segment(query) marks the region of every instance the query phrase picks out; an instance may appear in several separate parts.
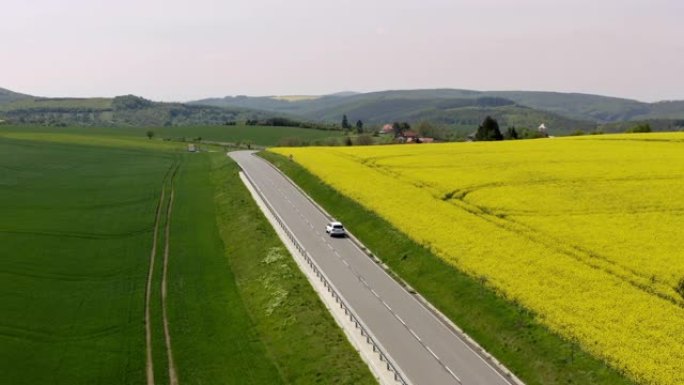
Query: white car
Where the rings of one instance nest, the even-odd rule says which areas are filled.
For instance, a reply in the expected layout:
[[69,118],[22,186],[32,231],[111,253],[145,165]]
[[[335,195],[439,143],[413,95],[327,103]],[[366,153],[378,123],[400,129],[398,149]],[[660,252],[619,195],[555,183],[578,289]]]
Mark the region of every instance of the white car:
[[336,221],[331,221],[333,222],[329,222],[326,226],[326,233],[327,233],[331,236],[339,236],[343,237],[346,235],[346,231],[341,223]]

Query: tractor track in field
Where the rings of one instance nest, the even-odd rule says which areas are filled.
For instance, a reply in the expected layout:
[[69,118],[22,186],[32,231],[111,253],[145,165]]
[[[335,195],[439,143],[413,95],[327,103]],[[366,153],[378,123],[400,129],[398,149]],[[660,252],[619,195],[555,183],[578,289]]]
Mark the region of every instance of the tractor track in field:
[[169,385],[178,385],[178,379],[174,361],[166,307],[168,264],[170,252],[170,225],[175,193],[174,187],[175,177],[180,167],[180,162],[174,162],[163,179],[160,195],[155,214],[155,221],[153,229],[153,239],[149,262],[145,294],[145,317],[146,363],[146,385],[155,385],[154,368],[151,307],[155,268],[155,262],[157,253],[159,233],[167,190],[169,190],[169,199],[166,206],[164,236],[164,253],[162,263],[161,296],[162,321],[168,366]]
[[158,204],[156,210],[153,234],[153,241],[151,251],[146,285],[145,298],[145,321],[146,355],[146,371],[147,385],[155,385],[152,351],[151,313],[150,308],[151,297],[155,258],[156,254],[159,225],[165,193],[164,183],[162,187]]
[[163,268],[161,287],[162,314],[164,334],[167,356],[168,363],[169,381],[169,385],[178,385],[178,379],[174,361],[168,322],[166,302],[167,294],[167,277],[170,248],[170,229],[175,193],[174,185],[175,181],[175,176],[180,166],[177,166],[172,175],[170,185],[170,193],[169,202],[167,207],[165,231],[164,256],[162,270]]

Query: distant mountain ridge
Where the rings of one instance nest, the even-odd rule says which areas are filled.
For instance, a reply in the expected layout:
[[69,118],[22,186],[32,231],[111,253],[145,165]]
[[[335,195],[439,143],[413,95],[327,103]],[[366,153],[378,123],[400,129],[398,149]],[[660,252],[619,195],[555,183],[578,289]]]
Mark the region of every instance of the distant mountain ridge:
[[[654,103],[647,103],[628,99],[580,93],[543,92],[535,91],[481,91],[457,89],[426,89],[422,90],[394,90],[377,92],[328,95],[299,101],[276,100],[270,97],[229,97],[199,100],[190,103],[217,106],[235,106],[296,114],[313,119],[336,121],[345,112],[352,118],[366,119],[378,123],[389,118],[386,113],[393,110],[396,114],[402,105],[408,110],[395,116],[394,120],[409,119],[419,119],[431,116],[445,122],[467,120],[473,113],[472,108],[479,108],[477,101],[486,98],[496,98],[511,101],[500,114],[504,120],[513,113],[512,109],[518,109],[524,115],[530,115],[530,109],[537,110],[535,118],[561,121],[565,129],[575,124],[579,129],[589,124],[597,125],[624,121],[670,119],[684,119],[684,101],[666,101]],[[471,111],[456,111],[456,108],[442,108],[451,101],[462,108],[471,107]],[[529,120],[526,125],[532,125],[533,121]],[[472,105],[467,106],[467,101],[471,101]],[[458,119],[459,115],[467,118]]]
[[627,99],[588,94],[527,91],[481,91],[457,89],[394,90],[364,93],[347,91],[323,96],[303,95],[251,97],[243,96],[204,99],[185,103],[171,103],[155,102],[131,95],[112,98],[44,98],[23,94],[0,88],[0,121],[46,124],[109,125],[146,126],[220,124],[237,121],[258,120],[280,117],[303,121],[339,124],[344,114],[352,124],[361,119],[368,128],[401,120],[414,124],[427,121],[461,134],[472,132],[487,115],[496,118],[501,126],[534,129],[544,122],[552,134],[561,135],[577,131],[625,131],[637,121],[647,121],[657,130],[684,129],[684,101],[668,101],[648,103]]
[[136,96],[128,95],[111,98],[47,98],[21,94],[0,88],[0,121],[8,121],[14,123],[21,123],[55,125],[151,126],[192,125],[221,124],[252,119],[260,120],[273,117],[274,113],[234,107],[214,107],[198,105],[189,105],[182,103],[169,103],[155,102]]

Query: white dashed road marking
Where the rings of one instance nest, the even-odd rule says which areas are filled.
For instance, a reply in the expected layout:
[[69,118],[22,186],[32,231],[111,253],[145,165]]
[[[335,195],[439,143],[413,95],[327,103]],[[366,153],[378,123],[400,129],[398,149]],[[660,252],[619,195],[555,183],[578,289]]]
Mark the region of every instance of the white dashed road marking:
[[422,343],[422,340],[413,330],[409,329],[410,333],[420,342]]
[[439,361],[441,360],[439,358],[429,346],[425,346],[425,347],[433,356],[433,357]]

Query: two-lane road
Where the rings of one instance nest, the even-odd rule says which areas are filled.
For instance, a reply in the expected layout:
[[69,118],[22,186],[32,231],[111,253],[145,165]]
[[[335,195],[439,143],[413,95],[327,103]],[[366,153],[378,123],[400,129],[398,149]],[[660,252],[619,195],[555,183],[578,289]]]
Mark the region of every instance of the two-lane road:
[[444,324],[421,303],[403,288],[348,238],[331,238],[325,232],[325,225],[329,219],[290,182],[264,160],[247,151],[229,153],[249,177],[331,281],[340,294],[379,341],[389,355],[413,384],[436,385],[440,384],[487,385],[503,385],[511,383],[506,379]]

